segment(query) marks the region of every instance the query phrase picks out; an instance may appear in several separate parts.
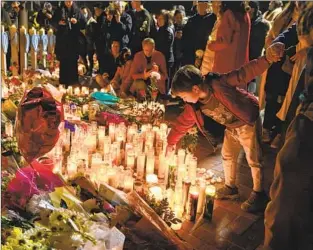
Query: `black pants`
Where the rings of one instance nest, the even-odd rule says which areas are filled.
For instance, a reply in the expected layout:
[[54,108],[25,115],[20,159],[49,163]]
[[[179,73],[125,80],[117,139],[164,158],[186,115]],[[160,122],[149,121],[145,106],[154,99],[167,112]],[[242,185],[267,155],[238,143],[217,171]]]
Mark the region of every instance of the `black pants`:
[[276,134],[282,133],[281,132],[283,123],[276,115],[277,113],[280,109],[282,105],[282,101],[280,102],[278,102],[278,95],[273,95],[266,93],[266,102],[265,111],[264,115],[263,128],[270,130],[271,130]]
[[62,58],[60,61],[60,84],[64,84],[66,86],[73,85],[78,83],[78,62],[77,64],[78,57],[74,56],[75,57]]

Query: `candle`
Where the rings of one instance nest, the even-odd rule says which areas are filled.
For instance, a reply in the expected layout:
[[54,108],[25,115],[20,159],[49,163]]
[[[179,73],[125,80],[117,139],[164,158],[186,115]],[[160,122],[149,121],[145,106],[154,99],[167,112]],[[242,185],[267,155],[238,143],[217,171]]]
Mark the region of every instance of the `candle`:
[[5,122],[5,134],[9,137],[13,137],[13,125],[10,121],[6,121],[8,122]]
[[182,204],[183,193],[183,189],[182,186],[178,186],[178,184],[175,188],[175,204],[181,206]]
[[186,165],[184,164],[182,164],[178,166],[177,172],[177,176],[176,185],[180,185],[181,187],[184,178],[185,176],[186,169]]
[[135,155],[133,150],[131,149],[129,149],[125,152],[127,152],[126,155],[126,163],[127,169],[133,169],[135,164]]
[[198,214],[202,214],[204,206],[206,193],[206,183],[204,179],[202,179],[200,180],[199,189],[199,197],[197,207],[197,212]]
[[89,109],[89,105],[88,104],[84,104],[82,107],[82,113],[85,114],[87,113]]
[[100,88],[102,89],[100,90],[103,94],[104,93],[106,92],[104,88]]
[[73,159],[74,158],[69,156],[68,158],[67,169],[67,173],[69,177],[73,177],[77,172],[77,168],[76,161]]
[[98,89],[96,88],[94,88],[93,92],[98,92]]
[[197,163],[197,158],[195,157],[194,156],[191,160],[190,158],[188,170],[189,179],[190,179],[192,184],[195,184],[196,179]]
[[103,148],[104,143],[105,131],[105,126],[99,126],[98,131],[98,145],[100,150],[104,149]]
[[114,143],[115,137],[115,124],[114,123],[110,123],[109,126],[109,135],[112,143],[113,141]]
[[167,163],[165,159],[165,155],[163,153],[159,155],[159,161],[158,176],[159,179],[163,179],[165,178],[165,174],[166,166]]
[[178,222],[176,224],[172,223],[171,226],[171,228],[175,231],[177,231],[181,229],[182,225],[182,223]]
[[84,93],[87,97],[89,94],[90,93],[88,88],[86,88],[84,92]]
[[137,178],[141,180],[141,178],[142,180],[144,175],[145,161],[145,154],[141,152],[140,152],[137,157]]
[[189,191],[191,184],[190,180],[186,179],[183,182],[183,207],[185,211],[186,209],[187,211],[186,206],[188,199],[189,195]]
[[146,175],[146,181],[148,185],[154,184],[159,182],[158,181],[157,175],[153,174],[150,174]]
[[134,180],[132,176],[131,175],[127,175],[126,177],[125,175],[124,182],[124,192],[131,192],[133,190]]
[[212,220],[214,204],[214,199],[216,191],[216,190],[215,186],[211,185],[208,185],[206,188],[205,192],[206,196],[206,200],[204,208],[204,214],[203,216],[205,219]]
[[86,86],[82,86],[81,90],[81,94],[84,95],[85,95],[85,93],[87,89],[87,87]]
[[188,204],[187,209],[187,219],[191,221],[195,221],[197,212],[197,207],[199,195],[199,193],[194,185],[190,189]]
[[77,86],[74,90],[74,94],[77,96],[81,95],[80,94],[80,88],[78,87]]
[[111,143],[111,139],[110,136],[104,136],[103,141],[103,152],[104,156],[108,154],[110,154]]
[[149,151],[147,155],[146,171],[147,176],[149,174],[153,174],[154,172],[154,166],[155,162],[153,149]]
[[184,164],[185,160],[185,150],[183,149],[179,149],[177,155],[178,153],[178,160],[177,158],[178,164],[178,166],[182,164]]
[[69,95],[73,95],[73,87],[71,86],[69,86],[67,90],[67,92]]
[[163,192],[161,187],[157,186],[153,186],[149,188],[149,192],[151,196],[152,196],[158,201],[162,200],[163,198]]
[[94,171],[100,171],[98,170],[102,168],[101,167],[103,164],[102,159],[102,155],[98,153],[96,153],[92,155],[91,164],[91,169]]

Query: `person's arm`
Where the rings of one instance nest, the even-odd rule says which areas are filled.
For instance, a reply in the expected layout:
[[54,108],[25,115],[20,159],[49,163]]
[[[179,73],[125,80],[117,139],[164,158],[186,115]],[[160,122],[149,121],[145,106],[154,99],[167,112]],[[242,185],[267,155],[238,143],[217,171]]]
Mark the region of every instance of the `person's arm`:
[[244,87],[253,79],[257,76],[261,75],[272,63],[277,62],[281,59],[284,53],[285,45],[282,43],[276,43],[269,47],[266,51],[266,55],[258,58],[249,62],[240,68],[229,73],[221,75],[220,80],[232,86],[237,87]]
[[133,80],[132,79],[131,74],[130,76],[130,72],[132,65],[132,61],[127,61],[125,65],[124,72],[124,74],[122,74],[127,76],[125,80],[124,78],[124,81],[122,76],[122,81],[120,87],[120,92],[123,93],[127,94],[128,93],[131,86]]
[[111,83],[111,85],[115,88],[117,88],[117,86],[120,86],[121,76],[121,67],[118,67],[113,78],[110,83]]
[[232,11],[228,10],[229,11],[226,11],[222,18],[221,23],[221,24],[218,29],[217,33],[219,34],[215,41],[211,41],[207,46],[208,49],[212,51],[220,51],[225,49],[229,47],[233,40],[233,37],[235,30],[234,26],[237,22]]
[[266,69],[268,69],[271,64],[268,62],[265,56],[253,60],[249,62],[240,68],[236,70],[230,72],[226,74],[222,74],[220,80],[225,82],[230,85],[236,87],[246,87],[247,84],[257,76],[261,75]]
[[182,137],[186,134],[189,129],[193,127],[196,122],[193,115],[191,115],[195,112],[190,104],[186,104],[184,108],[184,111],[179,115],[170,131],[170,132],[167,137],[167,141],[169,146],[173,146],[177,144]]

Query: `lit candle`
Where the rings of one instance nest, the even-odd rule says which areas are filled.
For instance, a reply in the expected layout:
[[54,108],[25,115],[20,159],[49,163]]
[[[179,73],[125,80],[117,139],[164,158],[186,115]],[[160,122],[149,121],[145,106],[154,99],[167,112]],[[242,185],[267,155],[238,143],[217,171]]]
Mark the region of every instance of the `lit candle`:
[[199,197],[197,207],[197,212],[198,214],[202,214],[204,206],[205,201],[206,189],[206,181],[203,179],[200,180],[199,189]]
[[145,160],[146,157],[144,153],[140,152],[137,157],[137,170],[136,168],[137,174],[137,178],[140,180],[142,180],[144,175],[145,161]]
[[159,161],[158,176],[159,179],[164,179],[165,177],[165,173],[167,161],[165,160],[165,156],[163,153],[159,155]]
[[158,183],[158,180],[157,175],[153,174],[149,174],[147,175],[146,176],[146,181],[148,185],[154,184]]
[[129,149],[125,152],[127,152],[126,155],[126,165],[128,169],[133,169],[135,164],[135,155],[133,150],[131,149]]
[[178,153],[178,160],[177,158],[178,164],[178,166],[182,164],[184,164],[185,160],[185,150],[183,149],[179,149],[177,155]]
[[146,173],[147,175],[155,173],[154,172],[154,168],[155,160],[154,153],[153,149],[149,151],[147,155],[146,171]]
[[69,95],[73,95],[73,87],[71,86],[69,86],[67,90],[67,92]]
[[81,91],[82,95],[85,95],[85,93],[87,89],[87,87],[86,86],[82,86]]
[[161,187],[157,186],[153,186],[149,188],[149,192],[151,196],[152,196],[158,201],[162,200],[163,198],[163,191]]
[[199,193],[196,187],[194,186],[193,186],[190,188],[189,197],[187,209],[187,219],[191,221],[195,221],[197,212],[197,207],[199,195]]
[[98,89],[96,88],[94,88],[93,92],[98,92]]
[[81,95],[80,94],[80,88],[78,87],[77,86],[74,90],[74,94],[77,96]]
[[113,187],[116,188],[118,187],[118,183],[119,183],[117,176],[116,170],[114,168],[110,168],[108,171],[107,175],[108,177],[108,184]]
[[109,135],[112,143],[113,141],[114,143],[115,137],[115,124],[114,123],[110,123],[109,126]]
[[103,126],[99,126],[98,131],[98,145],[100,150],[104,149],[103,148],[104,143],[105,131],[105,127]]
[[102,89],[100,90],[103,94],[104,93],[106,92],[104,88],[100,88]]
[[89,94],[90,93],[88,87],[84,92],[84,93],[87,97]]
[[124,192],[131,192],[133,190],[134,182],[134,178],[132,176],[126,175],[124,178]]
[[197,167],[197,159],[196,157],[192,157],[194,158],[190,159],[188,169],[189,180],[190,179],[192,184],[195,184],[196,179]]
[[88,104],[84,104],[82,107],[82,111],[84,115],[85,114],[87,113],[89,109],[89,105]]
[[214,203],[214,198],[216,193],[216,189],[215,186],[211,185],[208,185],[206,188],[205,192],[206,196],[206,200],[204,208],[204,213],[203,217],[206,219],[211,220],[213,215]]
[[77,168],[76,161],[70,157],[68,157],[67,169],[67,173],[69,177],[73,177],[77,172]]
[[110,136],[104,136],[103,141],[103,154],[105,155],[110,154],[111,142],[111,140]]

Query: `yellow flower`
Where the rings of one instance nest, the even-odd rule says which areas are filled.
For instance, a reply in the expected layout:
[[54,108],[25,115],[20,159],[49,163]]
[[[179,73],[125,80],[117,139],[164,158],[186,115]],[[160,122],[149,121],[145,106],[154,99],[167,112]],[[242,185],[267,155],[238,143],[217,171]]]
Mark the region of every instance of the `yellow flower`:
[[198,133],[197,127],[192,127],[192,128],[188,130],[188,133],[192,135],[194,135]]

